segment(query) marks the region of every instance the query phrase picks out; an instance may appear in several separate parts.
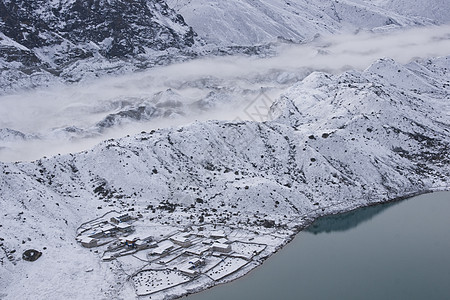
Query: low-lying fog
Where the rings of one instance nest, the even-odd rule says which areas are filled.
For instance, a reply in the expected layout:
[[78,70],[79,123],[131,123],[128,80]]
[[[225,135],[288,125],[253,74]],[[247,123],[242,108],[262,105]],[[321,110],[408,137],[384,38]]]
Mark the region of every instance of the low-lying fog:
[[34,160],[44,156],[80,151],[89,148],[103,140],[163,127],[183,125],[198,120],[218,119],[223,120],[241,119],[263,121],[272,102],[287,88],[316,70],[337,73],[350,69],[363,70],[379,58],[390,57],[401,63],[406,63],[417,58],[450,55],[450,25],[436,27],[419,28],[381,33],[360,32],[356,34],[322,37],[309,44],[299,45],[283,45],[279,47],[277,56],[268,58],[233,56],[203,58],[163,67],[159,67],[135,74],[103,79],[66,86],[56,86],[52,88],[40,89],[0,97],[0,161]]

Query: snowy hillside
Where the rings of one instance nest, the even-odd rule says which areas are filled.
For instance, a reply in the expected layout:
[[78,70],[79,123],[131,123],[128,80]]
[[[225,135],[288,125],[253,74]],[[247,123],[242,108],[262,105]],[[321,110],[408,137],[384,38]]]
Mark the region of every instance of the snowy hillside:
[[445,0],[428,0],[430,1],[413,0],[353,0],[356,1],[370,3],[391,11],[406,15],[423,17],[438,21],[444,23],[450,23],[450,2]]
[[[319,0],[295,1],[277,0],[273,1],[263,0],[255,1],[251,0],[239,1],[209,1],[207,5],[202,0],[167,0],[168,4],[178,11],[202,38],[208,42],[219,45],[247,45],[264,44],[277,41],[277,39],[299,42],[309,41],[319,34],[325,34],[352,31],[360,29],[382,29],[433,23],[432,12],[426,15],[432,19],[409,16],[399,9],[395,12],[372,4],[368,1],[359,1],[345,0],[339,1]],[[441,13],[436,11],[435,13],[449,16],[447,12]]]
[[318,217],[435,190],[450,190],[450,87],[449,24],[449,1],[363,0],[273,0],[210,1],[190,0],[40,0],[0,1],[0,161],[0,299],[153,299],[171,299],[238,278],[256,267]]
[[[276,55],[269,57],[260,57],[237,55],[214,57],[203,57],[179,63],[152,68],[143,72],[93,80],[66,86],[36,89],[11,95],[0,96],[0,129],[0,161],[11,161],[35,160],[45,156],[50,156],[89,149],[103,140],[137,134],[144,130],[188,124],[196,120],[249,120],[264,121],[269,107],[285,90],[311,73],[318,70],[333,74],[338,74],[350,69],[362,71],[380,57],[390,57],[403,64],[418,58],[448,55],[450,25],[407,29],[386,33],[373,33],[361,32],[357,34],[339,35],[320,38],[311,43],[298,45],[286,45],[276,48]],[[258,106],[263,106],[263,112],[255,116]],[[12,139],[12,129],[19,138]]]
[[49,1],[4,1],[0,2],[0,95],[38,86],[53,86],[59,83],[71,83],[109,75],[115,75],[191,59],[198,56],[243,53],[249,55],[272,55],[272,44],[310,41],[318,36],[337,33],[355,32],[360,30],[389,31],[399,28],[444,23],[449,21],[448,2],[443,0],[429,1],[412,6],[409,1],[377,1],[353,0],[331,1],[327,0],[313,1],[287,1],[283,0],[269,1],[225,1],[171,0],[138,0],[131,5],[125,0],[111,1],[98,0],[92,1],[61,0]]
[[[132,6],[126,1],[109,1],[99,0],[86,2],[74,0],[66,1],[1,1],[0,3],[0,64],[2,71],[0,86],[4,89],[20,86],[30,86],[44,84],[59,77],[66,81],[76,81],[85,76],[93,76],[113,72],[118,72],[122,69],[137,69],[139,65],[154,64],[158,61],[165,61],[169,52],[178,53],[183,49],[189,49],[195,42],[195,34],[182,17],[169,8],[163,0],[144,0],[134,1]],[[133,64],[126,64],[126,60],[134,59]]]
[[[135,269],[120,261],[101,262],[99,254],[81,247],[75,240],[77,226],[111,210],[142,212],[146,215],[143,222],[168,226],[199,225],[209,223],[246,229],[262,234],[276,233],[275,250],[315,217],[436,189],[449,189],[450,167],[449,157],[450,125],[448,116],[450,95],[450,56],[416,61],[403,66],[390,59],[381,59],[362,72],[352,71],[337,75],[316,72],[290,88],[272,107],[272,122],[199,122],[183,127],[163,129],[121,139],[105,141],[91,150],[80,153],[45,158],[29,163],[1,164],[0,181],[2,218],[0,225],[1,296],[5,299],[40,299],[133,298],[132,286],[125,280]],[[22,251],[33,248],[43,252],[42,257],[32,263],[21,260]],[[187,292],[180,288],[169,297]]]

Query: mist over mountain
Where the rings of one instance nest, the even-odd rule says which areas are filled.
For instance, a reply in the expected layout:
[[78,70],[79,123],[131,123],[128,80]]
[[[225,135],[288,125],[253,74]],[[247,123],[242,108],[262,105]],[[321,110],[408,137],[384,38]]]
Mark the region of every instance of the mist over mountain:
[[[48,89],[40,88],[21,93],[0,96],[2,107],[0,112],[0,161],[34,160],[46,156],[87,150],[103,140],[136,134],[153,129],[188,124],[197,120],[247,120],[266,121],[268,108],[286,89],[317,70],[333,74],[339,74],[347,70],[363,70],[380,57],[389,57],[403,64],[422,58],[448,55],[450,25],[435,26],[404,29],[386,33],[361,32],[357,34],[344,34],[322,37],[310,43],[297,45],[281,45],[276,48],[276,54],[267,57],[240,55],[205,57],[153,68],[133,74],[102,78],[69,85],[56,85]],[[23,138],[12,140],[10,130],[19,131]]]
[[[10,297],[28,298],[20,288],[25,280],[41,280],[34,284],[43,295],[53,289],[53,284],[61,284],[61,293],[76,298],[83,294],[67,293],[66,281],[55,280],[53,273],[78,272],[77,280],[70,280],[71,289],[87,289],[95,298],[124,291],[104,286],[123,275],[117,266],[108,272],[103,265],[95,269],[94,274],[83,272],[94,259],[92,252],[80,250],[72,241],[74,230],[82,220],[88,220],[108,210],[134,210],[144,213],[152,220],[174,226],[198,225],[212,223],[266,232],[265,224],[271,224],[278,233],[291,234],[306,221],[321,215],[339,212],[366,205],[448,186],[450,137],[447,110],[450,85],[448,81],[449,58],[442,58],[415,62],[404,66],[390,60],[380,60],[363,72],[347,72],[340,75],[314,73],[288,90],[272,107],[273,122],[200,122],[177,128],[163,129],[126,138],[106,141],[91,150],[76,154],[56,156],[29,163],[1,164],[2,218],[2,279],[2,289]],[[32,273],[17,255],[30,246],[41,249],[44,245],[48,249],[38,264],[40,272]],[[76,259],[84,262],[78,266],[70,265],[71,271],[67,271],[67,261],[60,258],[74,252]],[[21,279],[14,274],[27,272],[29,279]],[[175,208],[167,213],[167,205]],[[91,283],[85,286],[86,275]]]
[[66,1],[57,0],[51,1],[11,1],[1,0],[0,5],[0,58],[1,74],[0,85],[3,93],[32,87],[53,85],[59,82],[76,82],[107,75],[128,73],[157,65],[165,65],[177,61],[183,61],[208,54],[219,55],[240,53],[266,55],[272,53],[269,45],[280,43],[302,43],[310,41],[320,35],[353,32],[360,30],[385,31],[404,27],[446,23],[449,19],[445,12],[449,3],[436,0],[415,6],[415,10],[405,2],[377,2],[357,0],[330,1],[326,0],[293,2],[281,1],[211,1],[206,5],[202,1],[158,0],[141,0],[130,3],[124,0]]
[[[80,0],[24,1],[0,0],[0,224],[0,299],[172,299],[238,278],[256,267],[317,218],[422,193],[450,189],[450,79],[450,35],[448,1],[341,0],[259,1],[135,0]],[[136,235],[151,231],[152,247],[168,242],[174,233],[192,233],[195,246],[208,247],[206,254],[190,256],[183,245],[167,256],[155,257],[147,247],[141,252],[109,233],[101,237],[105,243],[92,248],[81,247],[80,234],[99,235],[98,219],[109,212],[132,215]],[[245,266],[238,272],[218,278],[212,273],[199,273],[182,283],[142,296],[140,271],[161,272],[149,277],[158,286],[171,275],[179,273],[181,262],[191,257],[212,260],[214,271],[236,260]],[[213,230],[224,230],[233,250],[223,257],[211,246]],[[123,250],[123,256],[106,256],[115,249]],[[92,227],[85,231],[79,230],[91,221]],[[341,221],[341,229],[354,226]],[[108,217],[106,223],[119,230]],[[166,263],[175,261],[171,270]]]

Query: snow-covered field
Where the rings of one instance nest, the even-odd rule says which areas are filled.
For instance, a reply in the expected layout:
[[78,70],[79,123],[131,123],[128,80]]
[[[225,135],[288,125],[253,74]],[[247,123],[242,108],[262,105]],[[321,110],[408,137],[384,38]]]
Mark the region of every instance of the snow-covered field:
[[176,272],[170,271],[148,270],[140,273],[133,277],[133,282],[136,288],[136,294],[142,296],[153,293],[158,291],[162,291],[189,281],[189,276],[184,276]]
[[234,259],[226,259],[219,264],[208,272],[207,271],[207,275],[211,278],[215,280],[219,280],[228,275],[238,270],[247,264],[248,264],[248,261],[244,259],[236,258],[232,258]]

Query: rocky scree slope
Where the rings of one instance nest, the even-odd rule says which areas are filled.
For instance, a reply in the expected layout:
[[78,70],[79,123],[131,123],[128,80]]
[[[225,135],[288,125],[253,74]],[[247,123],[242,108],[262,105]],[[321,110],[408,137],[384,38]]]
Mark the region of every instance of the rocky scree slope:
[[123,65],[123,61],[132,60],[135,68],[150,62],[145,62],[147,58],[162,56],[161,51],[174,49],[178,51],[192,47],[195,42],[195,33],[185,22],[182,16],[176,13],[162,0],[140,0],[131,2],[120,0],[109,1],[103,0],[82,1],[78,0],[60,1],[15,1],[1,0],[0,5],[0,65],[2,69],[2,85],[12,84],[16,81],[32,80],[26,76],[33,74],[33,81],[37,86],[40,81],[48,81],[51,76],[60,76],[68,80],[79,80],[80,73],[91,73],[99,69],[106,73]]
[[[0,164],[0,209],[2,216],[0,223],[0,264],[1,290],[11,297],[25,297],[22,287],[30,280],[39,278],[34,295],[38,298],[53,289],[59,276],[80,272],[70,282],[70,291],[82,290],[97,296],[103,293],[116,293],[122,286],[114,284],[114,264],[96,264],[94,253],[81,249],[74,241],[75,229],[81,223],[113,209],[144,211],[157,223],[178,225],[212,223],[240,226],[262,232],[267,228],[278,227],[294,232],[312,219],[322,215],[340,212],[417,193],[449,188],[450,168],[450,121],[448,117],[450,94],[449,70],[450,57],[443,57],[401,65],[389,59],[379,60],[363,72],[347,72],[340,75],[314,73],[288,90],[272,107],[273,122],[226,122],[210,121],[177,128],[163,129],[117,140],[107,140],[91,150],[80,153],[46,158],[30,163]],[[31,247],[40,251],[45,246],[42,257],[32,265],[20,259],[21,253]],[[62,282],[56,292],[66,296],[68,286]],[[67,254],[81,264],[68,267]],[[97,266],[92,274],[82,271],[90,264]]]

